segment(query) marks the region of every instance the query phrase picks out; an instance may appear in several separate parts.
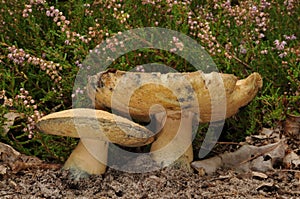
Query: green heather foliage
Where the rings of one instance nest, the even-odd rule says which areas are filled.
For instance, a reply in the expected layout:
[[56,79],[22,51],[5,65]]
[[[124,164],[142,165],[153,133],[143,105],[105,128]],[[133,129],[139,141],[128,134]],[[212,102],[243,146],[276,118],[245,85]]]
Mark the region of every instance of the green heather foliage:
[[[22,152],[40,157],[47,160],[64,161],[67,156],[77,143],[75,139],[45,135],[35,130],[35,122],[42,116],[52,112],[72,108],[72,98],[79,98],[86,94],[85,88],[76,88],[73,94],[73,84],[77,73],[89,51],[106,39],[123,31],[141,27],[160,27],[178,31],[191,37],[204,47],[214,60],[220,72],[234,74],[242,79],[253,72],[258,72],[262,75],[264,82],[263,88],[249,105],[241,109],[237,115],[227,120],[221,137],[226,140],[239,141],[249,134],[256,133],[261,127],[274,127],[284,120],[287,112],[300,113],[300,70],[299,57],[300,53],[299,32],[300,9],[298,0],[213,0],[209,1],[169,0],[103,0],[89,1],[73,0],[69,1],[57,0],[48,1],[42,0],[0,0],[0,11],[0,127],[4,127],[6,120],[3,115],[11,111],[24,114],[20,119],[16,120],[7,134],[0,134],[0,140],[9,143]],[[125,70],[129,70],[140,64],[156,62],[164,64],[181,72],[196,70],[183,60],[172,53],[153,49],[145,49],[128,53],[115,61],[110,67]],[[194,144],[199,147],[199,136]],[[198,130],[204,132],[206,124]]]

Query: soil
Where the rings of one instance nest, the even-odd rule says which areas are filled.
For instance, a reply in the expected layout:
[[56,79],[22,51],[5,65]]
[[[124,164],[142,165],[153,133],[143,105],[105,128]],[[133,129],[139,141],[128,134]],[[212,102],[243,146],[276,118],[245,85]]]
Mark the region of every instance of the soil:
[[170,169],[165,169],[149,173],[139,174],[130,174],[110,169],[102,176],[91,176],[85,179],[81,179],[76,181],[69,178],[68,171],[62,170],[38,169],[32,169],[13,174],[2,176],[0,184],[0,198],[129,198],[202,198],[300,198],[300,191],[299,178],[295,178],[295,171],[277,171],[268,173],[268,179],[262,179],[255,177],[249,173],[247,174],[237,174],[232,171],[222,170],[211,176],[200,176],[195,173],[188,173],[182,170]]
[[232,170],[224,170],[220,169],[212,175],[201,175],[195,171],[189,172],[180,169],[168,168],[147,173],[128,173],[119,171],[109,168],[105,174],[100,176],[92,175],[88,178],[76,180],[70,178],[69,171],[61,169],[62,165],[47,164],[38,162],[39,166],[25,165],[20,163],[12,169],[6,170],[5,174],[0,175],[0,198],[129,198],[206,198],[300,198],[300,170],[288,170],[278,169],[274,171],[265,173],[267,175],[254,175],[254,172],[238,173]]
[[[188,171],[183,168],[166,168],[146,173],[128,173],[108,168],[106,173],[102,175],[90,175],[88,178],[73,180],[70,171],[61,169],[63,165],[45,163],[37,158],[23,155],[11,148],[10,146],[0,143],[0,198],[108,198],[126,198],[130,199],[135,198],[185,198],[271,198],[278,198],[282,199],[293,198],[300,198],[300,168],[286,167],[279,164],[273,171],[263,172],[255,172],[251,170],[247,172],[240,172],[230,169],[219,168],[215,173],[210,175],[199,173],[195,170]],[[294,151],[299,156],[300,155],[299,142],[294,142],[291,138],[287,143],[288,147],[287,151]],[[266,140],[256,136],[255,139],[248,139],[250,144],[256,145],[260,144],[257,140]],[[224,147],[219,147],[221,153],[231,150],[229,144]]]

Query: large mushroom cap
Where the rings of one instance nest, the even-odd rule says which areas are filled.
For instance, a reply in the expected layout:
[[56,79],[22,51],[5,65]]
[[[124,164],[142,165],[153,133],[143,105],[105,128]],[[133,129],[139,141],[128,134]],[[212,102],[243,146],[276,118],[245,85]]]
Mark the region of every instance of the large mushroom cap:
[[[158,104],[164,107],[166,111],[179,112],[183,110],[193,111],[198,110],[200,122],[206,122],[222,120],[235,114],[241,106],[245,105],[251,101],[262,86],[262,77],[257,73],[253,73],[247,79],[239,80],[234,75],[228,74],[223,74],[214,72],[206,74],[200,71],[188,73],[170,73],[162,74],[158,72],[150,73],[115,71],[109,70],[98,74],[89,78],[89,82],[87,86],[89,97],[94,101],[96,109],[112,109],[121,113],[128,113],[135,119],[141,121],[149,122],[150,119],[149,114],[150,109],[154,105]],[[214,115],[212,119],[212,101],[220,107],[215,107]],[[160,109],[152,109],[151,114],[163,111]],[[226,111],[225,116],[221,109],[226,105]]]
[[73,137],[80,138],[90,138],[103,140],[122,145],[131,147],[140,146],[146,145],[154,141],[154,133],[150,131],[146,128],[127,119],[119,116],[114,115],[108,112],[100,110],[87,109],[83,108],[79,108],[77,109],[72,109],[54,113],[48,115],[44,117],[37,123],[37,127],[43,132],[49,134]]

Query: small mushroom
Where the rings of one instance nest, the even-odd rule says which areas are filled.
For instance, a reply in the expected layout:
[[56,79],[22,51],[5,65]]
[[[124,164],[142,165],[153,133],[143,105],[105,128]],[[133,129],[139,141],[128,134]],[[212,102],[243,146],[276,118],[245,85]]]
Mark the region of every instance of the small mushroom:
[[[258,73],[254,73],[245,79],[239,80],[234,75],[228,74],[222,74],[214,72],[206,74],[200,71],[188,73],[170,73],[162,74],[158,72],[153,73],[127,72],[116,70],[102,72],[90,77],[87,87],[89,96],[97,109],[111,109],[121,115],[130,116],[135,120],[143,122],[149,122],[152,115],[162,112],[161,108],[154,108],[158,106],[164,108],[166,115],[165,125],[152,145],[153,158],[161,165],[168,165],[171,159],[178,158],[178,151],[184,151],[182,157],[187,157],[187,162],[191,162],[193,158],[191,145],[192,135],[192,119],[196,115],[199,123],[204,123],[223,120],[237,113],[240,107],[244,106],[251,101],[262,86],[262,78]],[[179,149],[184,145],[184,149]],[[224,113],[224,106],[226,109]]]
[[78,145],[74,150],[66,162],[63,168],[77,170],[91,174],[104,174],[106,167],[108,149],[108,143],[110,142],[129,147],[144,146],[154,141],[154,134],[146,128],[123,117],[117,116],[105,111],[81,108],[76,109],[72,109],[50,114],[44,117],[37,123],[37,127],[43,132],[48,134],[80,138]]

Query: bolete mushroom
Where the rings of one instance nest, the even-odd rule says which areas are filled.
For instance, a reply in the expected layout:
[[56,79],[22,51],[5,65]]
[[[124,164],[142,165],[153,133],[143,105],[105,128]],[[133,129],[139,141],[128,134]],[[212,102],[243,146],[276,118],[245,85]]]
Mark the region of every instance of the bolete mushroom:
[[102,110],[98,110],[82,108],[77,108],[54,113],[48,115],[44,117],[37,123],[37,127],[43,132],[48,134],[80,138],[80,141],[66,162],[64,168],[88,173],[89,174],[103,174],[106,169],[106,165],[108,149],[108,143],[111,142],[124,146],[133,147],[146,145],[154,141],[153,133],[143,126],[140,125],[129,120]]
[[223,74],[214,72],[206,74],[200,71],[188,73],[168,73],[162,74],[158,72],[149,73],[133,72],[127,72],[116,70],[109,70],[97,74],[89,78],[87,88],[89,96],[94,103],[96,109],[110,109],[114,112],[125,117],[132,117],[134,120],[142,122],[150,122],[151,115],[154,115],[163,111],[166,113],[166,120],[163,128],[156,137],[151,149],[153,159],[157,161],[160,165],[168,165],[173,160],[177,159],[180,155],[186,159],[189,164],[193,160],[193,156],[191,144],[192,140],[192,125],[193,117],[197,116],[198,122],[204,123],[223,120],[237,113],[240,107],[244,106],[251,101],[262,86],[262,78],[258,73],[254,73],[245,79],[239,80],[234,75],[228,74]]

